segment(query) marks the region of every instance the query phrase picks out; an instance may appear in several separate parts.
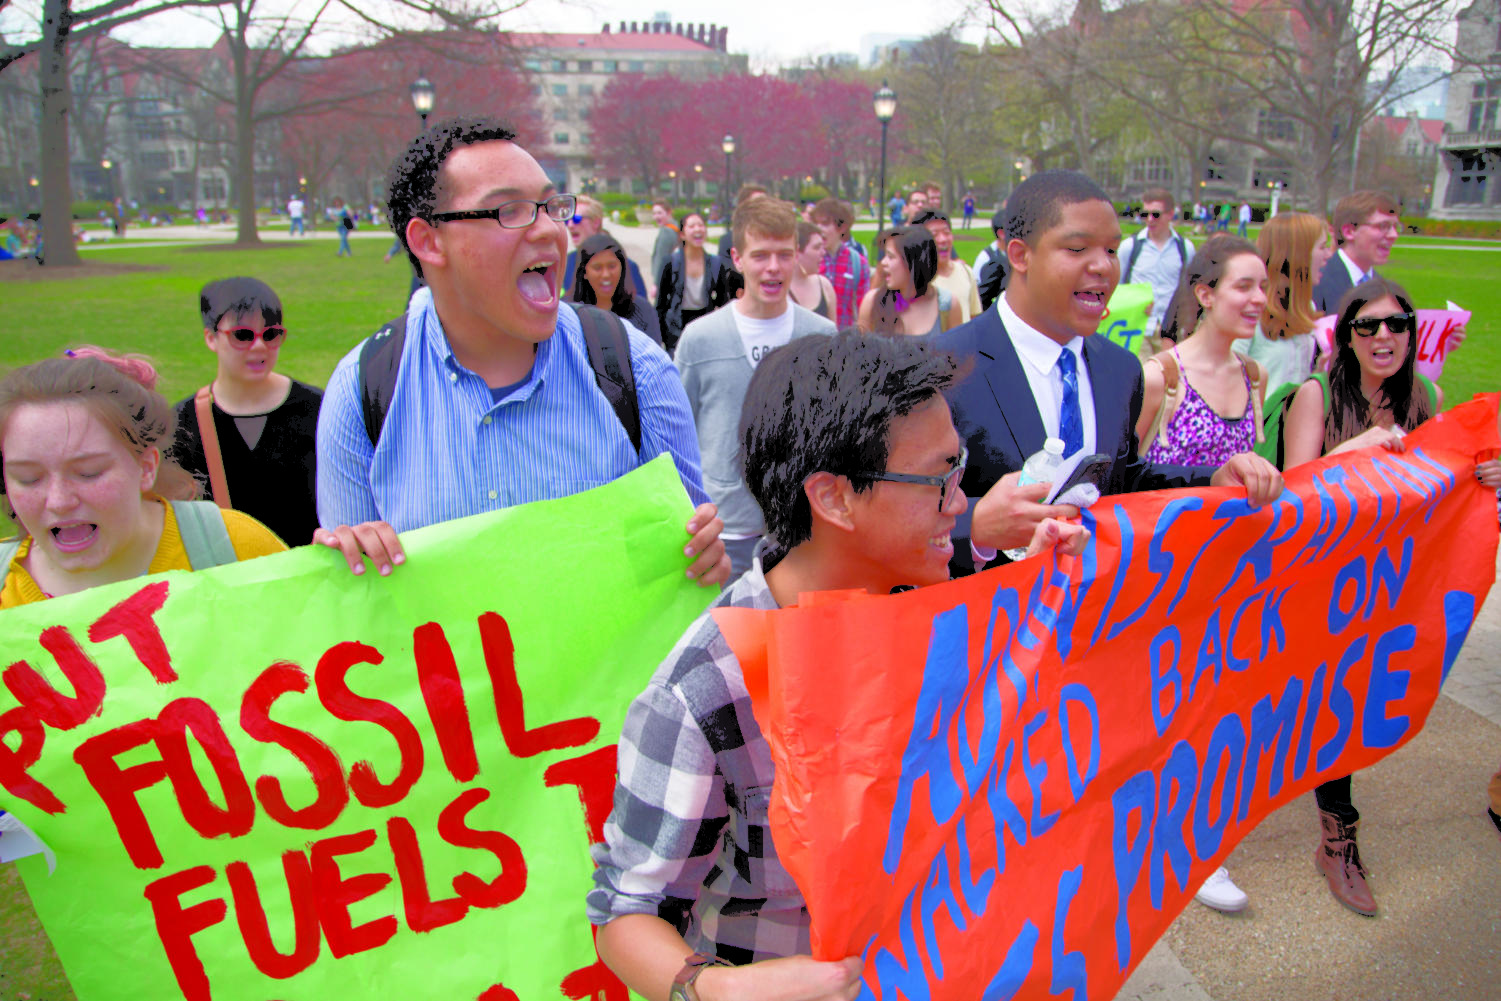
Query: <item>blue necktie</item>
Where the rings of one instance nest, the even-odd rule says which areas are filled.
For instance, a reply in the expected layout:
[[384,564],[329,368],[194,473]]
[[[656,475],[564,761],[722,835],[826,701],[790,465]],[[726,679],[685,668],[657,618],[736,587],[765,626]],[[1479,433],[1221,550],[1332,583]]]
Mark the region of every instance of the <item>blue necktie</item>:
[[1063,387],[1059,435],[1064,443],[1064,456],[1071,456],[1083,448],[1083,432],[1076,367],[1076,359],[1072,351],[1066,348],[1060,354],[1057,364],[1061,374]]

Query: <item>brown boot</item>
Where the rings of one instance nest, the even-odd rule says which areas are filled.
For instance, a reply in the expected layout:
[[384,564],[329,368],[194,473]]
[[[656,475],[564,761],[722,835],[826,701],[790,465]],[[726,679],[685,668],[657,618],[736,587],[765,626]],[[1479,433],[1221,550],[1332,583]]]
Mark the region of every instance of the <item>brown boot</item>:
[[1323,839],[1315,851],[1315,865],[1325,877],[1331,892],[1340,903],[1362,915],[1373,916],[1377,913],[1377,906],[1366,880],[1365,871],[1360,859],[1356,839],[1357,823],[1346,825],[1331,813],[1320,811]]

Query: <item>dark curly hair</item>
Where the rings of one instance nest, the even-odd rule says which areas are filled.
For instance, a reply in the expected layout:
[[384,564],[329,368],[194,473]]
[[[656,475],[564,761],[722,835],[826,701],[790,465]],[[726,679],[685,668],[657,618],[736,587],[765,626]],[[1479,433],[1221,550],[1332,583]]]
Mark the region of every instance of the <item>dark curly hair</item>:
[[865,336],[849,327],[835,334],[808,335],[770,352],[758,364],[747,389],[738,433],[745,482],[761,509],[775,549],[783,552],[811,538],[812,514],[803,486],[808,477],[821,470],[848,478],[856,491],[868,491],[875,482],[865,474],[886,468],[891,421],[946,390],[956,378],[955,360],[917,338]]
[[515,141],[517,132],[510,123],[495,118],[480,116],[449,117],[413,138],[388,168],[386,180],[389,225],[402,243],[417,274],[422,275],[422,264],[411,251],[406,235],[407,225],[412,218],[429,219],[436,210],[440,191],[439,173],[448,156],[457,148],[489,141]]

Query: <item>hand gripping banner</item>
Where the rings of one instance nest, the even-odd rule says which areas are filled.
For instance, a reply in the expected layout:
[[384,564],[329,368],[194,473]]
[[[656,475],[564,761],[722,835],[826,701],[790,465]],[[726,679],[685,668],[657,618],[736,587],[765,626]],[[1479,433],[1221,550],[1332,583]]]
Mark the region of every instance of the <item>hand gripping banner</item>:
[[690,507],[670,459],[663,457],[623,479],[583,494],[433,526],[402,536],[410,559],[389,578],[351,575],[336,552],[307,548],[200,573],[170,573],[0,612],[0,807],[19,816],[57,855],[55,876],[38,855],[17,864],[80,1001],[442,998],[446,1001],[627,997],[595,955],[583,902],[615,784],[615,742],[629,701],[713,594],[685,580],[682,550]]
[[1497,396],[1491,394],[1435,418],[1408,436],[1403,455],[1376,449],[1323,459],[1293,470],[1277,503],[1253,512],[1233,489],[1204,489],[1105,497],[1089,513],[1094,540],[1079,559],[1042,557],[896,596],[814,595],[780,612],[717,608],[714,614],[740,658],[777,767],[771,818],[779,855],[807,897],[815,958],[865,957],[865,998],[896,999],[1110,998],[1203,882],[1262,817],[1321,782],[1370,766],[1419,732],[1495,575],[1497,496],[1474,479],[1475,462],[1497,454]]

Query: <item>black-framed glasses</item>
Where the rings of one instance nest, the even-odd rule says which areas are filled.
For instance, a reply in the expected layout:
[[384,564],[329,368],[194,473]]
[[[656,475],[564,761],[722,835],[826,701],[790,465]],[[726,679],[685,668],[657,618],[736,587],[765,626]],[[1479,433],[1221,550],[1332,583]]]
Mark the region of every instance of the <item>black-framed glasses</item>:
[[1416,326],[1416,314],[1412,312],[1404,312],[1382,317],[1369,316],[1352,319],[1350,324],[1353,332],[1364,338],[1374,337],[1383,324],[1395,336],[1413,333]]
[[557,222],[566,221],[574,215],[576,208],[576,196],[572,194],[556,194],[543,201],[524,199],[508,201],[492,208],[434,213],[431,217],[432,222],[458,221],[476,219],[494,219],[504,229],[523,229],[532,225],[542,209],[548,218]]
[[961,449],[954,465],[942,476],[925,475],[889,472],[868,472],[861,475],[877,481],[935,486],[940,488],[938,511],[942,512],[948,506],[949,498],[958,490],[967,464],[968,452],[967,447]]

